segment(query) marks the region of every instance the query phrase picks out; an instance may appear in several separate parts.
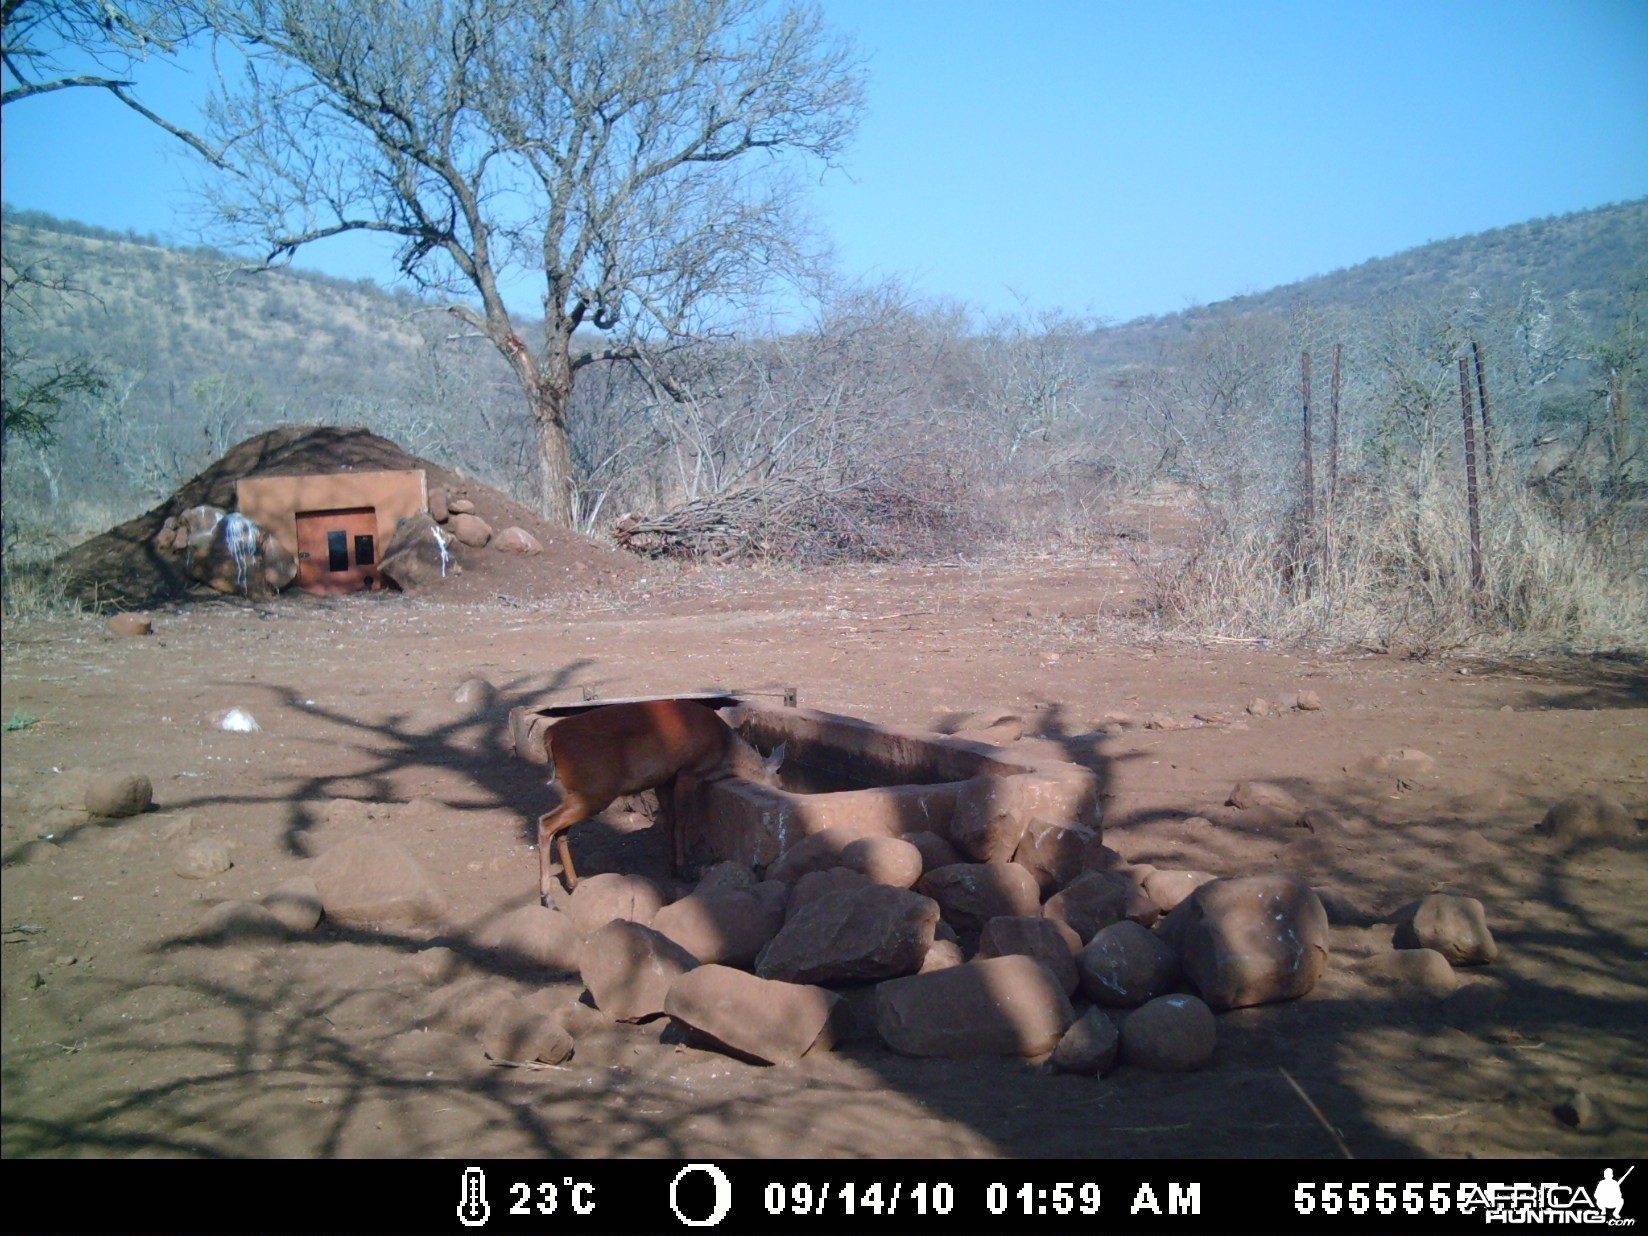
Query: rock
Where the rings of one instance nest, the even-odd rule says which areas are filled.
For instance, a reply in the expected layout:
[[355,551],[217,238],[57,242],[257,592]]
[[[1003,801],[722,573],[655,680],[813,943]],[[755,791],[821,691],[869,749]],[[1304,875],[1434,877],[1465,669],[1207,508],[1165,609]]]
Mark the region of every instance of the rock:
[[465,679],[454,692],[452,698],[454,703],[478,710],[489,709],[496,700],[497,693],[496,688],[486,679],[478,677],[471,677]]
[[601,873],[581,878],[570,896],[567,909],[579,933],[586,939],[611,920],[621,919],[646,925],[650,924],[664,903],[662,892],[650,881],[642,877],[618,873]]
[[1551,807],[1538,826],[1538,831],[1566,846],[1584,842],[1610,843],[1634,840],[1638,834],[1635,819],[1617,800],[1604,796],[1588,795],[1568,798]]
[[1414,948],[1374,954],[1354,967],[1357,974],[1372,986],[1402,994],[1412,992],[1440,1000],[1458,989],[1458,979],[1453,968],[1442,954],[1430,948]]
[[300,932],[313,930],[319,923],[323,914],[323,905],[318,887],[309,875],[299,875],[280,882],[262,898],[262,906],[287,929]]
[[380,557],[378,572],[408,594],[417,593],[459,572],[451,535],[440,528],[432,516],[425,512],[398,521],[395,531]]
[[1324,908],[1331,926],[1364,928],[1374,925],[1380,917],[1344,891],[1331,886],[1312,885]]
[[1284,788],[1263,781],[1243,781],[1234,786],[1225,804],[1241,809],[1263,808],[1295,816],[1299,815],[1302,809],[1296,798]]
[[[1085,944],[1101,929],[1125,918],[1137,899],[1144,899],[1143,891],[1126,876],[1114,871],[1094,871],[1082,876],[1046,902],[1042,909],[1043,916],[1067,924]],[[1156,906],[1151,902],[1150,908],[1153,914]]]
[[478,516],[472,514],[454,512],[445,527],[461,544],[475,548],[484,548],[493,537],[493,531],[489,524]]
[[228,844],[217,838],[202,838],[188,842],[177,851],[173,866],[174,873],[185,879],[208,879],[229,870],[233,864]]
[[1567,1127],[1582,1130],[1594,1129],[1601,1123],[1597,1105],[1585,1091],[1576,1091],[1553,1109],[1553,1116]]
[[805,836],[789,847],[766,871],[767,878],[794,884],[808,874],[843,866],[842,855],[848,845],[864,836],[861,832],[849,827],[836,826],[824,829]]
[[1484,981],[1461,982],[1456,990],[1442,999],[1440,1005],[1442,1017],[1446,1024],[1466,1029],[1477,1029],[1499,1023],[1506,1007],[1507,995],[1503,987]]
[[828,1050],[839,1038],[836,1016],[841,997],[821,987],[764,979],[727,966],[706,963],[682,975],[671,986],[665,1000],[665,1011],[672,1019],[737,1054],[769,1063],[793,1062],[812,1050]]
[[1317,692],[1307,689],[1299,692],[1295,704],[1296,708],[1301,711],[1308,711],[1312,712],[1321,710],[1322,704]]
[[41,865],[53,861],[59,856],[60,850],[59,846],[48,840],[37,838],[24,843],[12,851],[6,858],[6,866],[32,866]]
[[436,985],[446,985],[470,968],[463,954],[445,946],[436,946],[419,950],[412,958],[412,968],[415,975],[425,984]]
[[938,834],[929,831],[904,834],[903,840],[907,843],[915,846],[922,856],[923,872],[965,861],[960,852],[947,840]]
[[939,914],[937,902],[914,892],[864,882],[859,886],[823,894],[796,909],[793,903],[785,925],[757,958],[756,973],[762,977],[806,984],[864,982],[913,973],[920,967],[932,943]]
[[757,883],[754,873],[747,867],[734,861],[723,861],[712,866],[701,877],[694,891],[699,894],[735,891],[749,891]]
[[1115,1064],[1119,1051],[1120,1040],[1117,1026],[1101,1008],[1093,1008],[1075,1021],[1060,1040],[1050,1060],[1051,1065],[1058,1071],[1087,1076],[1099,1076],[1110,1070]]
[[149,614],[134,612],[122,612],[109,616],[108,625],[110,632],[119,637],[147,636],[152,633],[153,622]]
[[967,959],[959,943],[950,939],[935,938],[922,961],[918,973],[926,973],[959,965],[965,964]]
[[1166,942],[1136,922],[1123,920],[1098,931],[1076,956],[1075,963],[1082,993],[1097,1004],[1112,1007],[1137,1007],[1171,991],[1179,975],[1180,967],[1178,957]]
[[[861,890],[871,884],[861,873],[846,868],[835,867],[807,874],[796,882],[786,904],[786,922],[795,916],[811,903],[829,894]],[[780,887],[791,887],[780,881],[768,880],[766,884],[774,884]]]
[[663,1013],[668,991],[675,981],[698,964],[697,960],[672,941],[648,927],[626,919],[612,919],[584,941],[580,962],[581,977],[599,1010],[618,1021],[639,1021]]
[[511,1064],[559,1064],[574,1055],[573,1039],[561,1024],[517,1000],[508,1000],[495,1006],[477,1036],[487,1057],[497,1062]]
[[443,487],[435,487],[428,490],[427,509],[432,519],[438,523],[444,523],[450,518],[450,509],[448,503],[448,491]]
[[1363,761],[1362,770],[1377,776],[1386,777],[1393,776],[1400,780],[1411,781],[1427,777],[1434,773],[1436,764],[1435,758],[1419,749],[1400,747],[1386,750]]
[[493,538],[491,544],[495,551],[530,556],[541,554],[543,550],[541,543],[530,533],[518,526],[510,526]]
[[494,928],[488,943],[506,965],[574,974],[580,973],[582,937],[571,914],[540,905],[525,905],[505,916]]
[[1217,1038],[1216,1020],[1207,1004],[1191,995],[1170,993],[1152,1000],[1130,1014],[1121,1024],[1119,1056],[1123,1063],[1153,1071],[1182,1072],[1200,1070],[1211,1061]]
[[1488,927],[1483,906],[1478,900],[1454,894],[1430,894],[1422,899],[1411,916],[1399,921],[1393,942],[1398,949],[1433,949],[1454,965],[1475,965],[1491,963],[1497,956],[1497,946]]
[[1100,833],[1084,825],[1064,823],[1035,816],[1029,822],[1013,856],[1013,861],[1029,870],[1036,879],[1042,896],[1047,896],[1075,880],[1086,870],[1101,866],[1098,856],[1103,847]]
[[145,775],[112,773],[94,775],[87,785],[85,793],[85,808],[93,817],[122,818],[138,815],[148,810],[153,800],[153,789],[149,778]]
[[1154,870],[1144,879],[1143,889],[1164,915],[1173,910],[1198,888],[1216,878],[1208,873],[1197,871],[1180,871]]
[[972,778],[960,787],[946,837],[965,857],[977,862],[1005,862],[1011,859],[1028,825],[1029,815],[1023,802],[1022,776],[999,777],[986,775]]
[[183,573],[221,593],[261,599],[270,599],[297,576],[297,560],[270,532],[245,515],[202,504],[168,519],[155,539],[156,549],[171,555],[183,554]]
[[221,731],[231,733],[254,733],[261,732],[261,727],[253,715],[243,709],[232,708],[214,716],[214,725]]
[[450,515],[463,514],[474,514],[476,510],[474,502],[466,498],[453,498],[449,496],[447,500],[447,507]]
[[326,919],[342,926],[369,927],[417,925],[437,921],[446,913],[447,901],[420,865],[401,846],[379,837],[351,837],[336,843],[311,862],[309,872],[320,894]]
[[458,1033],[475,1034],[485,1027],[497,1009],[515,1001],[510,985],[494,979],[476,978],[448,985],[430,994],[421,1007],[422,1017]]
[[783,926],[785,913],[748,890],[732,889],[706,892],[699,891],[659,909],[652,919],[653,928],[685,949],[701,962],[748,968]]
[[1261,718],[1271,715],[1273,709],[1269,701],[1262,697],[1255,697],[1246,707],[1245,711],[1250,715]]
[[1309,992],[1325,967],[1329,951],[1327,917],[1319,899],[1307,886],[1288,874],[1276,874],[1217,880],[1205,885],[1172,912],[1164,926],[1163,938],[1177,945],[1183,970],[1209,1005],[1223,1010],[1295,998]]
[[1030,872],[1015,862],[960,863],[935,870],[921,877],[915,890],[938,903],[943,918],[962,932],[978,931],[989,919],[1004,916],[1039,916],[1041,904],[1038,885]]
[[1011,955],[1026,955],[1040,961],[1059,981],[1067,995],[1074,995],[1078,985],[1076,954],[1082,945],[1074,932],[1065,924],[1038,916],[1003,916],[989,919],[981,930],[977,956],[982,959]]
[[1039,962],[1025,955],[1007,955],[880,983],[876,990],[876,1028],[885,1044],[906,1055],[954,1057],[982,1055],[1038,1056],[1053,1051],[1075,1018],[1068,998],[1055,977]]
[[200,934],[220,938],[285,936],[285,925],[261,904],[240,900],[232,900],[215,905],[200,918]]
[[862,874],[874,883],[905,889],[912,887],[923,874],[922,852],[906,841],[894,837],[866,836],[851,841],[839,852],[840,865]]

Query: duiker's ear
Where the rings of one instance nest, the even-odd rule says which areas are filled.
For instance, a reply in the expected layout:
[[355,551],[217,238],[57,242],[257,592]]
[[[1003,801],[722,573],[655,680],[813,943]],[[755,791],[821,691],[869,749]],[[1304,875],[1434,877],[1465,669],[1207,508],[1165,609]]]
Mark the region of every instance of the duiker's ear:
[[785,756],[787,744],[780,744],[764,762],[764,767],[769,774],[775,774],[781,765]]

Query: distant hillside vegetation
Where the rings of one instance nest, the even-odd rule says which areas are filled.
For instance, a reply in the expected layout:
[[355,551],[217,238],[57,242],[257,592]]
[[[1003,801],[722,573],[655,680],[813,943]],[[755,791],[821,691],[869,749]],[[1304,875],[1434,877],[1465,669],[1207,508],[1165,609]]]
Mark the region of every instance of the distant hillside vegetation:
[[1624,303],[1619,284],[1633,273],[1648,277],[1648,198],[1524,223],[1428,244],[1331,273],[1167,315],[1143,318],[1096,332],[1089,356],[1103,367],[1154,361],[1163,350],[1216,320],[1245,316],[1285,318],[1304,302],[1317,311],[1369,312],[1395,301],[1427,306],[1460,299],[1475,290],[1496,301],[1515,301],[1523,288],[1536,284],[1553,300],[1569,297],[1600,336],[1615,328]]

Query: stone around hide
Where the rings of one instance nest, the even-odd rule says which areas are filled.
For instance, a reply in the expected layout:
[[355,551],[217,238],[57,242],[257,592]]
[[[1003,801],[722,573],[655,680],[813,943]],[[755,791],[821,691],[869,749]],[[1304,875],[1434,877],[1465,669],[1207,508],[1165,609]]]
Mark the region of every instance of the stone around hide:
[[153,800],[152,784],[146,775],[110,772],[93,776],[87,785],[85,795],[85,806],[90,815],[110,818],[122,818],[138,815],[148,810]]
[[1479,900],[1454,894],[1430,894],[1421,900],[1412,915],[1399,923],[1393,941],[1397,949],[1434,949],[1455,966],[1487,964],[1497,959],[1497,946],[1488,927],[1484,909]]
[[828,894],[860,890],[870,885],[870,881],[860,873],[846,868],[837,867],[811,873],[802,877],[791,886],[781,881],[768,879],[764,885],[792,889],[785,904],[786,922],[812,902]]
[[1057,978],[1067,995],[1074,995],[1079,981],[1076,965],[1076,953],[1081,947],[1079,937],[1065,924],[1038,916],[1002,916],[988,920],[981,931],[977,956],[981,958],[1020,954],[1030,956],[1043,963]]
[[687,950],[702,963],[717,963],[748,968],[762,950],[776,935],[784,923],[783,911],[748,890],[733,890],[695,892],[658,910],[651,922],[652,927]]
[[[1065,923],[1086,943],[1101,929],[1125,918],[1136,901],[1148,901],[1142,890],[1126,875],[1113,871],[1095,871],[1084,875],[1048,900],[1042,910],[1042,916]],[[1153,913],[1156,907],[1152,901],[1150,908]]]
[[783,853],[766,871],[767,878],[794,884],[806,875],[843,866],[843,853],[848,845],[862,836],[858,831],[837,825],[803,837]]
[[1459,980],[1452,967],[1441,953],[1429,948],[1409,948],[1374,954],[1355,966],[1356,973],[1372,986],[1399,994],[1416,993],[1438,1000],[1450,995],[1458,988]]
[[1119,1051],[1120,1041],[1118,1028],[1102,1009],[1093,1007],[1071,1025],[1053,1052],[1050,1062],[1057,1071],[1088,1076],[1100,1076],[1114,1067]]
[[1036,878],[1042,895],[1047,896],[1077,879],[1084,871],[1102,866],[1102,839],[1097,831],[1084,825],[1035,817],[1030,820],[1013,855],[1013,860],[1028,869]]
[[492,548],[498,552],[518,554],[529,556],[537,555],[543,552],[541,543],[530,533],[518,526],[512,526],[505,529],[492,539]]
[[1131,920],[1124,920],[1098,931],[1074,959],[1083,994],[1098,1004],[1111,1007],[1136,1007],[1171,991],[1179,975],[1179,960],[1171,947],[1159,937]]
[[762,977],[804,984],[864,982],[913,973],[919,969],[933,941],[939,914],[938,903],[914,892],[871,884],[857,876],[862,885],[824,894],[792,910],[784,926],[757,958],[756,973]]
[[1035,959],[1020,954],[993,958],[881,983],[876,990],[876,1027],[886,1045],[906,1055],[953,1057],[985,1055],[1039,1056],[1052,1051],[1075,1019],[1069,1000],[1053,973]]
[[446,913],[446,899],[416,860],[399,845],[378,837],[353,837],[338,842],[312,861],[309,872],[321,896],[325,917],[335,924],[357,927],[413,926],[438,920]]
[[613,919],[585,940],[580,959],[580,976],[599,1010],[618,1021],[639,1021],[663,1013],[668,990],[679,977],[697,966],[697,959],[669,939],[650,928],[628,920]]
[[447,521],[450,515],[447,490],[443,487],[435,487],[428,490],[427,508],[430,515],[437,523],[443,523]]
[[570,896],[567,908],[579,933],[586,938],[613,919],[622,919],[647,925],[651,923],[663,904],[663,895],[656,885],[642,877],[618,873],[602,873],[581,878]]
[[770,1063],[793,1062],[812,1050],[828,1050],[838,1038],[833,1020],[841,997],[821,987],[764,979],[727,966],[707,963],[677,978],[666,995],[664,1011],[674,1020],[738,1054]]
[[231,854],[227,843],[217,838],[200,838],[186,843],[179,849],[174,860],[173,871],[179,876],[186,879],[209,879],[228,870],[233,866]]
[[840,863],[848,869],[857,871],[875,883],[900,888],[911,888],[922,875],[923,863],[921,852],[914,846],[899,838],[865,835],[850,842],[840,851]]
[[960,787],[946,837],[965,856],[976,862],[1005,862],[1011,859],[1023,836],[1030,818],[1023,801],[1023,776],[986,776],[972,778]]
[[378,563],[379,573],[409,594],[437,585],[450,575],[458,573],[458,566],[450,537],[426,511],[400,520]]
[[1145,879],[1143,885],[1144,890],[1164,915],[1171,912],[1198,888],[1216,878],[1208,873],[1198,871],[1158,870],[1150,873]]
[[571,916],[559,910],[539,905],[526,905],[512,912],[499,922],[493,932],[490,944],[506,964],[528,968],[579,974],[582,938]]
[[1039,890],[1034,875],[1016,863],[993,862],[989,863],[965,863],[937,869],[922,876],[916,887],[917,891],[937,902],[945,920],[962,932],[978,931],[990,919],[1005,916],[1039,916],[1041,908]]
[[1327,914],[1312,889],[1288,874],[1275,874],[1217,880],[1201,887],[1169,916],[1162,933],[1171,945],[1176,940],[1183,970],[1209,1005],[1222,1010],[1295,998],[1309,992],[1325,967],[1329,951]]
[[450,533],[462,544],[475,548],[484,548],[493,537],[493,530],[483,519],[473,514],[454,512],[446,525]]
[[1191,995],[1171,994],[1152,1000],[1130,1014],[1120,1026],[1120,1058],[1123,1063],[1153,1071],[1182,1072],[1200,1070],[1211,1061],[1217,1038],[1216,1020],[1207,1004]]
[[963,964],[968,960],[957,941],[936,937],[923,959],[918,973],[926,973]]
[[937,833],[926,831],[904,834],[902,839],[916,848],[922,856],[923,872],[965,861],[960,852],[948,841]]
[[1617,800],[1603,796],[1588,795],[1570,797],[1552,807],[1542,819],[1538,831],[1565,845],[1588,842],[1597,843],[1610,843],[1634,840],[1638,831],[1634,819]]
[[147,636],[152,633],[152,618],[148,614],[133,612],[122,612],[109,616],[108,627],[112,634],[121,637]]

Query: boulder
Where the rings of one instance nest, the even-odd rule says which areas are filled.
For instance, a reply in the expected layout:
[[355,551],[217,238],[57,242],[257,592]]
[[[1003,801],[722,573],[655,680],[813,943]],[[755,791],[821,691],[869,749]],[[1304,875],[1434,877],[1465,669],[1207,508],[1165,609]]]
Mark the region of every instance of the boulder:
[[475,514],[453,512],[448,520],[446,528],[461,544],[475,548],[484,548],[493,537],[493,530],[485,521]]
[[1169,994],[1150,1001],[1127,1016],[1120,1026],[1120,1058],[1123,1063],[1153,1071],[1183,1072],[1201,1069],[1211,1061],[1217,1038],[1216,1020],[1208,1005],[1194,996],[1183,994]]
[[958,792],[946,838],[967,858],[980,863],[1010,861],[1020,842],[1031,818],[1024,801],[1023,777],[983,775],[964,782]]
[[1169,913],[1201,886],[1212,881],[1215,877],[1208,873],[1196,871],[1162,870],[1158,869],[1151,872],[1143,882],[1144,891],[1163,914]]
[[1356,974],[1372,986],[1399,994],[1417,993],[1434,999],[1446,998],[1458,989],[1459,981],[1453,968],[1442,954],[1430,948],[1413,948],[1377,953],[1355,966]]
[[435,487],[428,490],[427,509],[431,517],[438,523],[444,523],[450,518],[450,510],[448,504],[448,491],[443,487]]
[[622,919],[646,925],[651,923],[664,903],[663,895],[656,885],[643,877],[619,873],[601,873],[581,878],[568,899],[567,910],[579,934],[586,938],[613,919]]
[[1227,805],[1242,809],[1262,808],[1294,816],[1300,815],[1302,808],[1296,798],[1284,788],[1263,781],[1245,781],[1237,783],[1226,800]]
[[1157,912],[1154,904],[1128,876],[1116,871],[1094,871],[1082,876],[1047,901],[1042,910],[1043,916],[1067,924],[1085,944],[1100,930],[1129,916],[1129,911],[1143,915],[1146,902],[1152,917]]
[[841,997],[821,987],[764,979],[727,966],[706,963],[678,977],[667,992],[664,1011],[675,1021],[733,1053],[768,1063],[792,1062],[812,1050],[828,1050],[839,1038],[836,1016]]
[[933,900],[914,892],[872,884],[855,875],[861,885],[823,894],[792,910],[784,926],[757,958],[756,973],[762,977],[804,984],[864,982],[913,973],[920,967],[933,941],[940,908]]
[[122,818],[138,815],[148,810],[154,800],[151,780],[146,775],[110,772],[94,775],[87,784],[85,794],[85,806],[90,815],[108,818]]
[[1177,947],[1184,972],[1212,1008],[1228,1009],[1295,998],[1309,992],[1326,966],[1329,951],[1327,914],[1313,891],[1290,874],[1273,874],[1217,880],[1203,886],[1170,914],[1163,927],[1163,938]]
[[1068,998],[1054,975],[1039,962],[1023,954],[991,958],[882,983],[876,989],[876,1028],[885,1043],[897,1052],[914,1056],[1043,1055],[1053,1050],[1075,1018]]
[[110,615],[107,625],[112,634],[121,637],[145,636],[152,633],[153,623],[150,615],[136,612],[122,612]]
[[267,600],[291,582],[297,575],[297,560],[270,532],[245,515],[202,504],[168,519],[154,540],[158,549],[183,556],[183,573],[221,593]]
[[664,1013],[667,992],[679,977],[697,966],[697,960],[672,941],[648,927],[623,919],[612,919],[585,940],[580,957],[580,974],[597,1007],[604,1013],[618,1021],[639,1021]]
[[1551,808],[1538,825],[1538,831],[1565,846],[1586,843],[1614,843],[1634,840],[1638,834],[1635,819],[1617,800],[1605,796],[1587,795],[1567,798]]
[[844,866],[842,856],[848,845],[864,836],[859,830],[838,826],[823,829],[803,837],[787,849],[766,871],[767,878],[793,884],[808,874]]
[[582,937],[571,915],[554,908],[534,904],[521,907],[504,917],[491,932],[486,942],[506,965],[571,974],[579,974]]
[[1410,916],[1404,916],[1398,923],[1393,942],[1398,949],[1433,949],[1454,965],[1475,965],[1491,963],[1497,956],[1497,946],[1488,927],[1483,906],[1478,900],[1460,895],[1436,893],[1423,897]]
[[438,920],[446,913],[447,900],[415,859],[397,844],[379,837],[352,837],[336,843],[311,862],[309,873],[320,895],[326,919],[336,924],[354,927],[414,926]]
[[1074,959],[1083,994],[1098,1004],[1111,1007],[1136,1007],[1171,991],[1179,975],[1179,959],[1167,942],[1136,922],[1123,920],[1099,930]]
[[962,855],[948,840],[936,833],[927,831],[904,834],[902,840],[916,848],[921,855],[923,872],[965,861]]
[[982,959],[1010,955],[1027,955],[1043,963],[1059,981],[1067,995],[1074,995],[1079,981],[1076,965],[1076,954],[1081,946],[1079,937],[1065,924],[1038,916],[1003,916],[989,919],[981,930],[977,956]]
[[917,883],[916,890],[938,903],[944,919],[962,932],[978,931],[990,919],[1005,916],[1039,916],[1041,906],[1038,886],[1034,876],[1025,868],[1010,862],[960,863],[928,872]]
[[455,498],[448,496],[447,503],[449,514],[474,514],[477,508],[474,502],[470,499],[461,497]]
[[277,883],[262,899],[262,906],[289,931],[311,931],[318,925],[323,915],[324,907],[318,887],[309,875],[298,875]]
[[953,940],[936,937],[923,959],[918,973],[926,973],[963,964],[967,959],[959,943]]
[[1114,1067],[1119,1051],[1120,1040],[1117,1026],[1101,1008],[1092,1008],[1073,1023],[1060,1040],[1049,1062],[1058,1071],[1088,1076],[1099,1076]]
[[1048,896],[1078,878],[1084,871],[1103,866],[1098,853],[1104,848],[1099,832],[1084,825],[1032,817],[1013,855],[1013,861],[1028,869],[1037,880],[1042,896]]
[[424,512],[398,521],[394,532],[379,561],[378,572],[407,593],[416,593],[438,583],[459,571],[450,535],[442,530],[429,513]]
[[716,963],[747,968],[784,925],[784,912],[748,889],[712,890],[708,892],[697,891],[658,910],[650,922],[653,928],[685,949],[704,964]]
[[530,533],[518,526],[510,526],[498,534],[491,542],[493,549],[499,552],[525,555],[529,556],[541,554],[543,550],[541,543]]
[[228,870],[234,865],[228,844],[217,838],[200,838],[184,843],[176,853],[173,866],[174,873],[185,879],[209,879]]
[[792,888],[785,904],[786,922],[812,902],[828,894],[858,890],[869,886],[871,882],[859,872],[842,867],[834,867],[804,875],[792,887],[784,882],[768,879],[764,884],[781,888]]
[[894,837],[864,836],[849,842],[840,852],[839,858],[842,866],[860,873],[872,882],[898,888],[911,888],[923,873],[923,858],[920,850],[906,841]]

